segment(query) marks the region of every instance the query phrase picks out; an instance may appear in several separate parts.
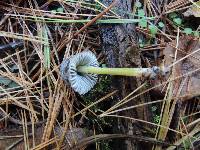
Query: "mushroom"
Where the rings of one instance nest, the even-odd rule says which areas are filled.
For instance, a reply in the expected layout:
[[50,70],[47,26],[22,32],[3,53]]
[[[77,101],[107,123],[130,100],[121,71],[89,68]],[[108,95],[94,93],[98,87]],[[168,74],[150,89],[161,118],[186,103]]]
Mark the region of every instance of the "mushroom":
[[71,87],[77,92],[82,95],[88,92],[96,84],[97,80],[98,79],[97,74],[102,74],[115,75],[128,76],[143,77],[141,76],[147,77],[154,78],[161,72],[159,67],[155,66],[151,68],[105,68],[99,67],[99,64],[96,57],[91,51],[87,50],[86,50],[82,52],[63,60],[63,61],[60,68],[61,73],[61,77],[68,83],[70,83]]

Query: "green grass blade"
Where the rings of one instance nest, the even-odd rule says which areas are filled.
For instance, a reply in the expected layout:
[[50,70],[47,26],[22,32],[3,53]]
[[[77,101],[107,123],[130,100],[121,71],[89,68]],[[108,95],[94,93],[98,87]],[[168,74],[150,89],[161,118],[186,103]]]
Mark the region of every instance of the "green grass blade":
[[45,39],[45,43],[46,43],[48,44],[44,44],[44,64],[46,69],[50,69],[50,49],[48,36],[47,27],[45,26],[43,26],[43,31],[42,31],[44,39]]

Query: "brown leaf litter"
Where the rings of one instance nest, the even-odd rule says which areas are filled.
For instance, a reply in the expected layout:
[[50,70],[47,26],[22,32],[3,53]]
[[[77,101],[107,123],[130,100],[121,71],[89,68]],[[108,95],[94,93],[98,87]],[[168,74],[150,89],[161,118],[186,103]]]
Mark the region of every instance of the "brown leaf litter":
[[[171,72],[167,75],[161,80],[156,81],[155,85],[159,83],[163,83],[163,86],[158,88],[158,92],[163,92],[166,87],[164,83],[167,81],[169,81],[169,77],[171,77],[170,80],[172,80],[174,87],[173,91],[173,95],[176,96],[183,97],[183,99],[187,99],[200,95],[200,90],[199,92],[200,86],[200,70],[199,66],[200,62],[200,40],[191,36],[183,36],[179,38],[178,43],[178,44],[176,44],[176,40],[172,42],[167,44],[166,48],[163,50],[164,60],[164,66],[166,67],[170,67]],[[172,75],[172,69],[173,71],[173,78]],[[178,96],[177,92],[179,92]],[[175,59],[176,56],[176,61]]]

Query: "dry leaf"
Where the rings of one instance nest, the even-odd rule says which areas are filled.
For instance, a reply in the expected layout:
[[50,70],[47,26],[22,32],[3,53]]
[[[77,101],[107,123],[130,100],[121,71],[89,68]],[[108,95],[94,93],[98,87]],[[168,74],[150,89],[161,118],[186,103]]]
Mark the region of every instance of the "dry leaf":
[[[193,4],[191,8],[190,6],[189,10],[188,8],[187,11],[182,14],[186,17],[192,16],[199,17],[200,17],[200,5],[200,1],[195,2],[196,5]],[[198,5],[199,7],[195,6]]]
[[[183,99],[188,99],[198,95],[200,95],[200,90],[199,92],[200,86],[200,59],[200,42],[199,40],[189,36],[183,36],[185,37],[180,37],[178,45],[176,60],[179,60],[195,51],[197,51],[196,52],[185,59],[182,60],[174,65],[174,76],[175,78],[191,72],[197,69],[199,69],[199,71],[197,71],[193,73],[186,77],[184,77],[177,79],[173,82],[174,86],[173,93],[174,96],[181,96],[186,97]],[[165,67],[167,67],[173,64],[175,56],[176,48],[176,41],[172,41],[174,42],[168,44],[164,50],[163,53],[165,57],[164,59],[164,63]],[[170,75],[169,73],[164,79],[164,81],[167,81]],[[161,92],[163,87],[158,89],[160,93]],[[160,80],[158,81],[155,82],[164,82]],[[178,90],[180,94],[177,95]],[[157,84],[159,83],[154,83]]]

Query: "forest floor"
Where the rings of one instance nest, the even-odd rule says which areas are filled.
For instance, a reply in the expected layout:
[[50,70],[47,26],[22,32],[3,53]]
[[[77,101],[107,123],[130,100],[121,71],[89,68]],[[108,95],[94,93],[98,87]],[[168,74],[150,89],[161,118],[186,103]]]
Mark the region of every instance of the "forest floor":
[[[24,149],[38,150],[43,149],[84,149],[113,150],[118,139],[128,145],[125,140],[131,141],[141,149],[151,149],[155,150],[166,149],[200,149],[200,67],[200,1],[184,0],[155,0],[149,1],[143,0],[125,1],[130,4],[131,13],[125,10],[120,10],[118,4],[123,1],[117,0],[112,3],[104,3],[98,0],[23,0],[13,1],[1,0],[0,5],[0,150],[9,149],[19,150]],[[63,77],[61,68],[63,60],[68,60],[86,50],[90,50],[95,57],[101,68],[107,68],[108,55],[101,44],[103,40],[101,26],[120,26],[134,24],[134,33],[137,37],[135,42],[142,68],[151,68],[155,66],[161,71],[154,76],[146,75],[136,72],[137,79],[141,79],[141,85],[131,91],[124,89],[117,88],[118,81],[114,84],[112,73],[108,71],[106,75],[99,75],[96,86],[91,85],[90,81],[97,79],[90,76],[86,78],[77,78],[74,84],[68,74]],[[120,132],[116,133],[113,129],[118,127],[116,123],[117,119],[129,120],[133,126],[137,126],[137,131],[125,133]],[[141,119],[140,114],[131,116],[121,115],[131,110],[137,112],[141,108],[149,114]],[[151,101],[135,102],[136,98],[147,93]],[[84,95],[75,87],[79,87],[88,92]],[[128,18],[123,18],[118,12],[125,14]],[[121,70],[118,74],[129,75]],[[86,77],[81,72],[75,75]],[[134,58],[134,54],[130,54],[128,58]],[[93,88],[86,90],[88,85]],[[118,99],[115,95],[121,95]],[[122,91],[126,91],[125,95]]]

